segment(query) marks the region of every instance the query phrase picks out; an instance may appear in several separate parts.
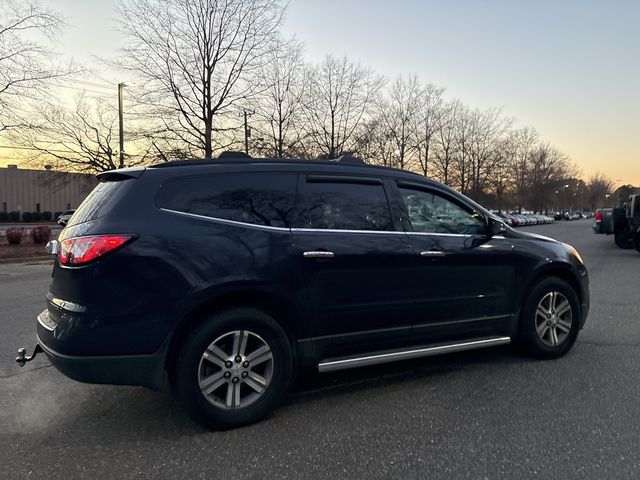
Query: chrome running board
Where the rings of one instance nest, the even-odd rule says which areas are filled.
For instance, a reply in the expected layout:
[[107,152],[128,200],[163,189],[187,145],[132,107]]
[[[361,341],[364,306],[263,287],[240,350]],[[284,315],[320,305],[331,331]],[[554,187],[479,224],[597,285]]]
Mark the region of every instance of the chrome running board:
[[510,344],[511,337],[502,336],[504,337],[489,337],[461,342],[428,346],[406,350],[399,350],[382,352],[369,354],[362,356],[354,356],[331,359],[318,363],[318,369],[321,373],[373,365],[397,361],[464,351],[501,345]]

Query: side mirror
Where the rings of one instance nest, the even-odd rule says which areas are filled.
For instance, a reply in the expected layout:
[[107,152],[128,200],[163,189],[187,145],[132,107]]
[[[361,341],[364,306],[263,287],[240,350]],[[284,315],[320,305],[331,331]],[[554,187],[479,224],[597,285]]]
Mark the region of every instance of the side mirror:
[[489,232],[488,236],[491,237],[504,233],[507,229],[505,224],[501,221],[490,217],[488,225],[488,232]]

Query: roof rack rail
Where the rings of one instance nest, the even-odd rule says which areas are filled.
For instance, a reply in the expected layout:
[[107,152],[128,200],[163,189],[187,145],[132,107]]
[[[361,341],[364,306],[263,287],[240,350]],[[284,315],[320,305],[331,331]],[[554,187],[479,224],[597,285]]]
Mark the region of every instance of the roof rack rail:
[[362,159],[351,154],[345,154],[335,158],[301,159],[258,158],[254,158],[242,151],[224,151],[216,158],[207,159],[197,158],[166,161],[168,162],[154,164],[149,166],[151,168],[158,168],[182,166],[215,165],[229,162],[248,163],[268,163],[284,163],[293,162],[323,164],[330,163],[337,164],[350,165],[372,166],[365,163]]
[[218,157],[217,158],[221,160],[232,159],[251,159],[252,157],[246,153],[241,151],[225,151],[221,153],[220,153]]
[[364,164],[365,163],[362,159],[355,156],[351,154],[344,154],[339,157],[332,159],[327,160],[330,162],[343,163]]

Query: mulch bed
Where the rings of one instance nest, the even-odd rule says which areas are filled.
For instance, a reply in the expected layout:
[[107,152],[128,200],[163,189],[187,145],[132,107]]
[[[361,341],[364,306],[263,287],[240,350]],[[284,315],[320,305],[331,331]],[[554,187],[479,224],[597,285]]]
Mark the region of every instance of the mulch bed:
[[0,259],[19,258],[41,257],[46,255],[43,244],[34,244],[28,239],[23,239],[21,244],[15,245],[9,245],[6,240],[6,238],[0,238]]

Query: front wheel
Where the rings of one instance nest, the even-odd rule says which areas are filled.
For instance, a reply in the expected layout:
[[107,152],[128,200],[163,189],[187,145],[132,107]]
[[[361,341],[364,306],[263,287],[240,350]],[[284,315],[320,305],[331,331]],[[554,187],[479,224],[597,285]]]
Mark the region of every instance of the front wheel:
[[528,353],[534,357],[547,359],[560,357],[568,352],[576,341],[580,326],[580,304],[575,289],[562,279],[553,277],[541,281],[532,289],[523,306],[521,314],[519,329],[519,336],[520,342]]
[[639,231],[635,233],[634,240],[634,246],[636,250],[640,253],[640,229]]
[[209,428],[222,429],[234,428],[258,421],[274,410],[286,393],[292,376],[293,366],[292,350],[287,335],[273,318],[261,311],[241,307],[213,315],[202,323],[188,336],[181,349],[173,371],[172,386],[174,395],[195,420]]

